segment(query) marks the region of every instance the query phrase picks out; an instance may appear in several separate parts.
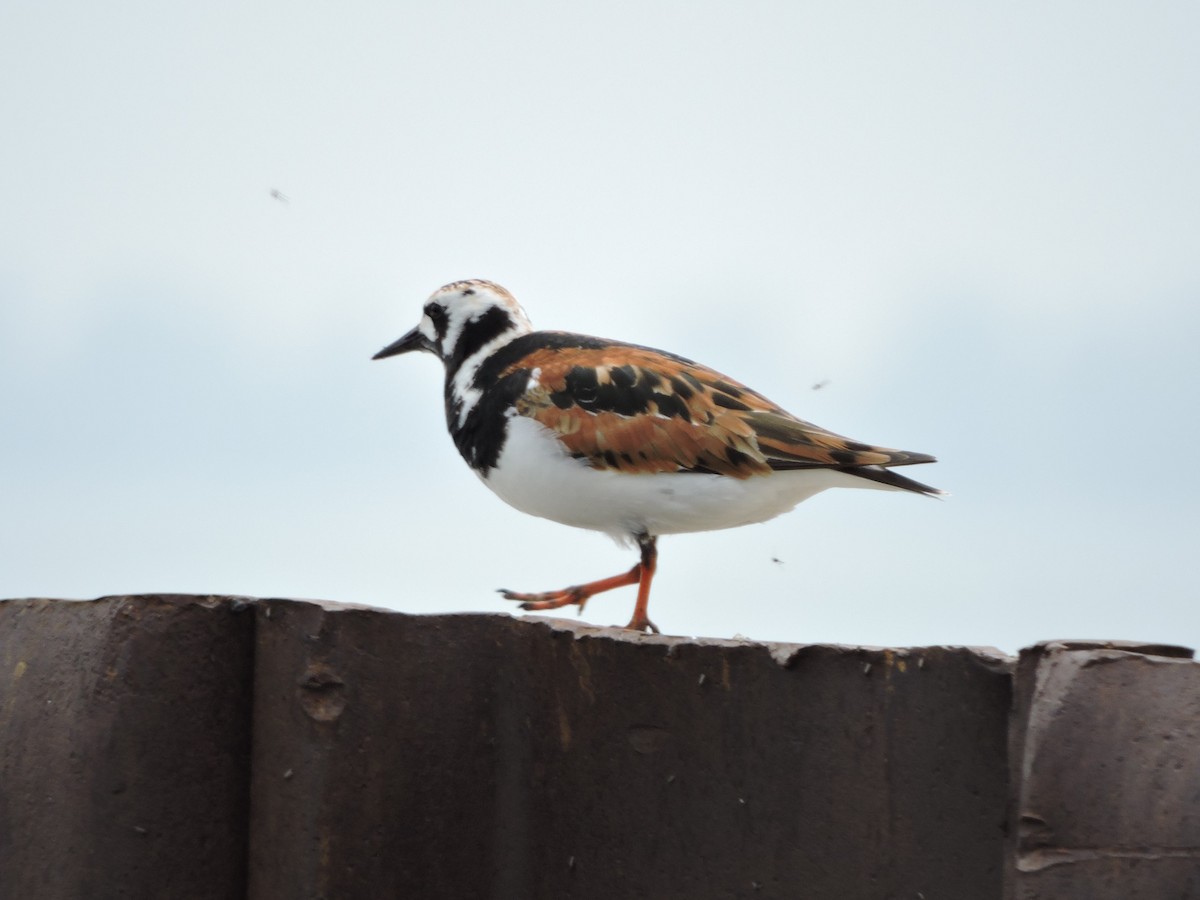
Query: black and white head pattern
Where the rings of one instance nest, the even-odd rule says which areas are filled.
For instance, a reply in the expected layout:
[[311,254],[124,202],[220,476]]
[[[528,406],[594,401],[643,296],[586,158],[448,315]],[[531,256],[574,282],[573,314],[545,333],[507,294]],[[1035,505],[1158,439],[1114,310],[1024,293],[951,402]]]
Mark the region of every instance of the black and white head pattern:
[[471,466],[484,473],[494,464],[503,443],[504,423],[516,394],[522,389],[527,377],[512,378],[504,391],[496,392],[490,378],[480,371],[486,361],[517,338],[533,332],[527,314],[505,288],[485,280],[469,280],[451,283],[435,291],[425,304],[421,321],[417,327],[422,347],[439,356],[445,365],[445,408],[448,428],[459,450]]
[[468,280],[449,284],[436,290],[426,302],[418,329],[424,340],[425,348],[438,355],[446,366],[447,375],[451,377],[464,368],[476,369],[482,359],[511,339],[532,330],[528,317],[513,296],[500,286],[486,280]]

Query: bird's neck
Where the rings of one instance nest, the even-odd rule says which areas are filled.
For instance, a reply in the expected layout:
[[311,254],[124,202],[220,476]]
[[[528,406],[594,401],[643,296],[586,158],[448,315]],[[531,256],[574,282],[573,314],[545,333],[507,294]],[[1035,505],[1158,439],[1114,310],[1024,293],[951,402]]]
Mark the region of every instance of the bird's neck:
[[[532,332],[530,326],[524,321],[510,320],[501,328],[479,328],[465,331],[459,336],[453,352],[445,360],[445,382],[444,391],[447,426],[460,452],[472,467],[484,472],[494,463],[493,454],[498,451],[497,440],[502,443],[504,415],[512,390],[505,390],[503,399],[495,390],[506,348]],[[524,382],[519,386],[508,385],[520,391],[524,389]]]

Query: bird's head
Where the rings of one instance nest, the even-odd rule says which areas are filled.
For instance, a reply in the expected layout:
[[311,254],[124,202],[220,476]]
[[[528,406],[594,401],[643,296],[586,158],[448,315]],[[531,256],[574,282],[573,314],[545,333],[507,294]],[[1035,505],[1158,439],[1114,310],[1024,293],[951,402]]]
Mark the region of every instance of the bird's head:
[[466,280],[445,285],[433,293],[426,302],[421,320],[412,330],[374,355],[373,359],[380,359],[416,350],[425,350],[435,354],[450,368],[455,369],[484,348],[495,349],[508,340],[532,330],[528,317],[512,295],[502,287],[486,280]]

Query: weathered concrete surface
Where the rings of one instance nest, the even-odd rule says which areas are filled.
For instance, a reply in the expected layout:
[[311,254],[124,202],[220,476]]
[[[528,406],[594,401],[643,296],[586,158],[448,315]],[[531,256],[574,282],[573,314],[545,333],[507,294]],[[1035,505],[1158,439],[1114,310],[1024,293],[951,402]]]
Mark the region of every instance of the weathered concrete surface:
[[259,604],[250,898],[431,897],[489,897],[498,824],[494,816],[496,738],[489,722],[493,677],[503,664],[503,635],[514,627],[500,617],[466,616],[417,617],[366,609],[328,609],[309,603],[269,601]]
[[425,616],[285,600],[142,595],[79,603],[40,600],[0,602],[0,898],[248,898],[252,900],[371,898],[811,898],[815,900],[1168,900],[1200,898],[1200,667],[1180,648],[1074,642],[1038,645],[1022,655],[1014,683],[1013,660],[988,650],[943,647],[902,650],[701,640],[641,635],[556,620],[477,615]]
[[258,605],[251,898],[391,896],[520,898],[704,897],[821,898],[999,898],[1002,880],[1009,661],[992,652],[941,648],[905,651],[783,646],[642,636],[549,620],[515,620],[502,616],[411,616],[272,600]]
[[146,596],[105,598],[89,602],[18,600],[0,602],[0,897],[57,900],[124,898],[239,898],[244,896],[249,770],[253,617],[228,598]]
[[1007,900],[1092,900],[1111,897],[1126,900],[1195,900],[1200,897],[1200,666],[1187,648],[1114,642],[1046,642],[1023,651],[1019,661],[1011,749],[1013,787],[1012,828],[1006,891]]

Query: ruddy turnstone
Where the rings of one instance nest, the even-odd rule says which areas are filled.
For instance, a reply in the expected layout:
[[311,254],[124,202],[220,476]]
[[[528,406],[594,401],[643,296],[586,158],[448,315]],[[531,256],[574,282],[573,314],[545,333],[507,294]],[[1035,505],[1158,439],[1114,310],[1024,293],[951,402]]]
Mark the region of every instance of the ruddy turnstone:
[[453,282],[435,291],[426,303],[420,324],[373,356],[376,360],[419,349],[436,354],[445,365],[445,405],[448,429],[463,458],[490,489],[518,510],[573,526],[602,532],[640,547],[640,561],[625,573],[560,590],[537,593],[500,592],[526,610],[547,610],[575,604],[581,609],[592,595],[625,585],[639,585],[630,629],[658,631],[646,612],[655,569],[657,536],[728,528],[769,520],[830,487],[883,488],[934,496],[943,492],[893,472],[892,467],[936,461],[931,455],[883,448],[851,440],[796,418],[746,386],[680,356],[642,346],[565,332],[535,331],[522,307],[506,289],[486,280]]

